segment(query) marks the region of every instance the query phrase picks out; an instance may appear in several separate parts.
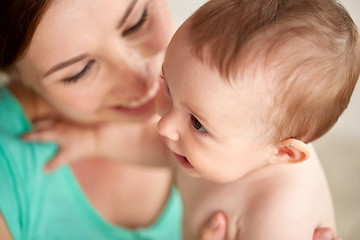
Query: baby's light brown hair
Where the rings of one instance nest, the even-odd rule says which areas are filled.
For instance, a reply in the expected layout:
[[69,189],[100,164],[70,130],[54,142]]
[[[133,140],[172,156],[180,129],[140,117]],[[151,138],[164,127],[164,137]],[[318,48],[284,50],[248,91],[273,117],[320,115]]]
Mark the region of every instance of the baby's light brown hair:
[[270,86],[268,110],[262,117],[262,122],[272,127],[266,128],[267,134],[271,136],[271,141],[277,142],[289,138],[295,138],[306,142],[310,142],[322,136],[334,125],[342,113],[346,109],[359,76],[360,66],[360,57],[359,36],[355,25],[348,13],[338,2],[331,0],[210,0],[194,13],[184,25],[187,32],[189,42],[196,55],[205,63],[217,69],[222,76],[230,81],[231,79],[249,81],[249,72],[255,82],[257,74],[261,76],[261,83]]

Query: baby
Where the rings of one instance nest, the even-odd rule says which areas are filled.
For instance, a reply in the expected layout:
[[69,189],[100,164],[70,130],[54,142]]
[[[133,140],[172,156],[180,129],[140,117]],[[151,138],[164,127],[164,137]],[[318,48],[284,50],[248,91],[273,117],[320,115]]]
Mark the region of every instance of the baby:
[[158,130],[164,141],[175,156],[177,173],[176,181],[182,196],[184,207],[183,233],[186,240],[197,239],[197,232],[207,218],[218,210],[223,210],[228,217],[227,239],[266,240],[297,240],[312,239],[314,229],[318,226],[329,226],[335,229],[334,215],[330,194],[322,168],[316,157],[310,156],[310,143],[324,134],[333,126],[348,104],[359,75],[359,40],[356,27],[345,9],[337,2],[330,0],[210,0],[189,18],[177,31],[168,48],[163,66],[163,73],[165,89],[159,101],[159,111],[162,117],[158,124]]

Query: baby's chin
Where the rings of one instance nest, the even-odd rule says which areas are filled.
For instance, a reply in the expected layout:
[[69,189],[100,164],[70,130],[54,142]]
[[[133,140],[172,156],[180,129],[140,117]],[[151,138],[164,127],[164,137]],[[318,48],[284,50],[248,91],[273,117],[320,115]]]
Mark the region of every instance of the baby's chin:
[[218,183],[228,182],[227,180],[219,179],[215,178],[217,177],[212,175],[210,176],[204,175],[200,173],[200,172],[196,170],[196,168],[189,169],[183,168],[183,170],[185,173],[185,174],[194,178],[202,179],[208,181]]
[[180,168],[186,175],[196,178],[201,178],[205,179],[204,178],[195,168],[186,168],[181,165],[181,163],[178,163]]

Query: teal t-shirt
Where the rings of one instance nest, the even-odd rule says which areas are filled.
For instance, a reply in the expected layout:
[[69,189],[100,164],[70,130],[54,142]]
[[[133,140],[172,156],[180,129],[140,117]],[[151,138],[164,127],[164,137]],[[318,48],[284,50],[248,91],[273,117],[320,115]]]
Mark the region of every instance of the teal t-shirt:
[[26,119],[21,107],[5,86],[0,91],[0,207],[11,233],[15,240],[109,240],[113,239],[136,240],[181,240],[181,222],[182,206],[178,190],[173,186],[168,202],[163,211],[154,224],[147,228],[142,228],[131,230],[113,225],[102,218],[93,208],[83,193],[70,168],[65,166],[51,174],[44,174],[42,170],[43,166],[56,152],[58,146],[48,143],[30,143],[21,141],[19,137],[22,133],[31,130],[31,125]]

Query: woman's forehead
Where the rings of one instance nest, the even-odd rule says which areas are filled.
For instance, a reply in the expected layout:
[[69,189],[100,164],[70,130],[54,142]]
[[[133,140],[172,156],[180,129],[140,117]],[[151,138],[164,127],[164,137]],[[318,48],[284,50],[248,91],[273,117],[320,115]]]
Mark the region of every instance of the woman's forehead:
[[85,0],[62,0],[51,3],[41,20],[36,30],[28,50],[25,56],[28,60],[33,62],[41,69],[45,69],[59,61],[63,61],[76,55],[86,52],[91,51],[91,47],[104,40],[104,33],[108,33],[116,30],[116,26],[128,7],[134,0],[92,0],[91,3]]

